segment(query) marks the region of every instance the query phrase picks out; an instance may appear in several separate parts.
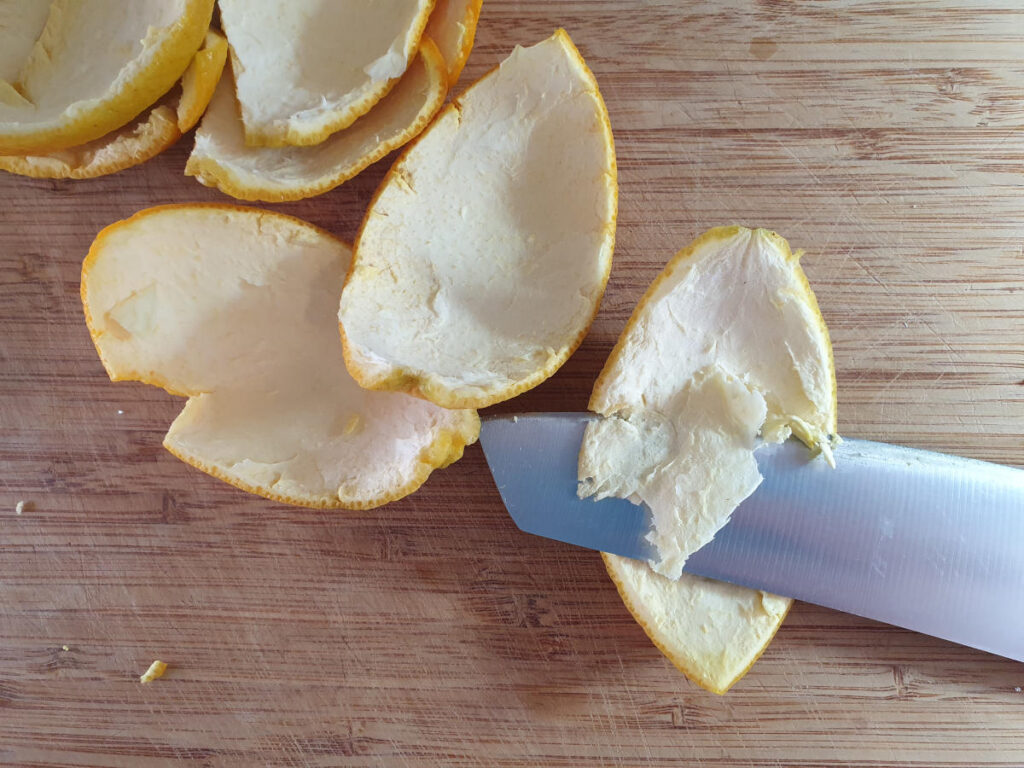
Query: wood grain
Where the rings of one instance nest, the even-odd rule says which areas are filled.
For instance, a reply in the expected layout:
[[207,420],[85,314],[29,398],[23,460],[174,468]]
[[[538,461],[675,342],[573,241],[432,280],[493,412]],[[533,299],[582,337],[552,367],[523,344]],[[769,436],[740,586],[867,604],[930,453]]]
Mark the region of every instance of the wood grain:
[[[1024,665],[810,605],[798,605],[753,671],[724,699],[695,689],[653,648],[622,606],[595,555],[520,534],[504,513],[478,447],[409,499],[372,512],[343,514],[287,508],[248,496],[182,465],[159,447],[162,434],[182,403],[151,387],[108,382],[87,337],[77,296],[80,262],[98,229],[149,204],[225,198],[182,176],[189,140],[143,167],[88,183],[0,179],[0,764],[19,766],[626,766],[1024,766]],[[553,380],[497,410],[583,409],[591,384],[638,296],[672,253],[710,225],[740,223],[774,227],[799,248],[833,334],[840,385],[841,432],[1024,466],[1024,8],[1016,2],[594,2],[488,0],[464,83],[480,75],[520,43],[533,43],[563,24],[572,34],[599,79],[611,113],[620,164],[621,210],[615,266],[601,314],[580,351]],[[351,239],[385,165],[320,198],[277,207]],[[137,678],[156,657],[171,664],[166,677],[143,687]]]

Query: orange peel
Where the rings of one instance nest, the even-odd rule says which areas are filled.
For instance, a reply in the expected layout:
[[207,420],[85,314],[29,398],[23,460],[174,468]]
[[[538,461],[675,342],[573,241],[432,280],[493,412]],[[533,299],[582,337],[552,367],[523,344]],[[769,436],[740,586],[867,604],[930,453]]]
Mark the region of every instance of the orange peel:
[[365,509],[403,497],[420,486],[434,469],[451,464],[478,435],[480,422],[474,410],[447,410],[408,396],[365,391],[346,375],[333,314],[350,255],[349,246],[302,220],[262,210],[223,205],[172,205],[146,209],[99,232],[82,267],[82,297],[86,321],[96,349],[111,379],[141,381],[189,398],[165,437],[164,446],[181,460],[244,490],[282,502],[310,507]]
[[0,170],[37,178],[59,178],[86,179],[111,174],[146,162],[171,146],[198,121],[210,100],[226,60],[227,44],[223,36],[211,31],[182,78],[179,88],[173,90],[136,120],[100,138],[82,145],[44,154],[12,155],[0,156]]
[[483,0],[438,0],[426,26],[426,35],[435,41],[447,65],[447,77],[449,88],[455,86],[472,50]]
[[[68,0],[52,0],[43,27],[14,79],[0,81],[0,154],[44,154],[91,142],[125,125],[166,93],[179,80],[203,42],[211,20],[215,0],[135,0],[127,5],[119,0],[96,0],[87,4]],[[31,37],[38,20],[29,14],[18,20],[28,26]]]
[[403,152],[381,184],[363,220],[339,312],[347,366],[353,377],[366,388],[407,392],[449,408],[480,408],[512,397],[548,379],[579,346],[597,311],[611,267],[617,207],[616,167],[610,122],[594,77],[564,29],[531,48],[517,48],[508,59],[449,104],[421,136]]
[[358,3],[315,0],[220,0],[221,23],[230,44],[236,87],[247,144],[254,146],[307,146],[322,143],[330,134],[346,128],[383,98],[412,63],[435,0],[378,0]]
[[196,134],[195,146],[186,165],[185,174],[238,199],[277,202],[296,200],[324,193],[343,183],[419,134],[442,106],[447,92],[445,63],[433,42],[423,37],[419,54],[396,86],[368,112],[345,129],[333,134],[320,144],[307,147],[251,147],[246,145],[230,77],[224,77]]
[[648,537],[658,554],[647,564],[605,554],[605,564],[627,607],[657,646],[692,680],[717,694],[725,691],[744,674],[770,641],[792,602],[787,599],[682,573],[685,557],[708,542],[735,508],[761,481],[754,455],[756,437],[775,443],[794,435],[829,460],[836,429],[836,379],[829,335],[796,253],[775,232],[723,226],[703,234],[672,259],[640,300],[596,382],[589,408],[602,416],[588,425],[580,451],[580,496],[629,498],[650,508],[654,525]]

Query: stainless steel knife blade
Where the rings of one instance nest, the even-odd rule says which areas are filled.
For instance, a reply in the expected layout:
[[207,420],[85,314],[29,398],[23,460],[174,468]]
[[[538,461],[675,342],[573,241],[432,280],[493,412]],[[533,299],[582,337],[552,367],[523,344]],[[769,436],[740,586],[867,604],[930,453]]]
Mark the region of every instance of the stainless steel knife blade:
[[[811,457],[806,447],[794,440],[763,446],[755,453],[764,480],[754,494],[742,503],[715,539],[688,559],[685,571],[791,597],[915,630],[1024,662],[1024,470],[964,458],[848,438],[835,450],[836,470]],[[484,420],[480,441],[504,503],[518,526],[526,532],[633,558],[647,559],[654,555],[644,537],[650,527],[646,510],[623,499],[581,500],[576,495],[578,454],[588,413],[505,416]]]

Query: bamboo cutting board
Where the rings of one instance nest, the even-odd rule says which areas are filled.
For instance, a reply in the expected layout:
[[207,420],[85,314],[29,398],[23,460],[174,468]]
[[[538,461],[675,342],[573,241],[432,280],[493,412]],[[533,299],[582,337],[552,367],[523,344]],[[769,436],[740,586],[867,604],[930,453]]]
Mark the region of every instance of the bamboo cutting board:
[[[161,436],[182,402],[150,387],[108,383],[82,322],[77,291],[80,262],[97,230],[150,204],[226,199],[181,175],[191,139],[141,168],[87,183],[0,177],[0,764],[16,766],[641,766],[1024,766],[1024,665],[810,605],[798,604],[764,656],[728,696],[718,698],[692,686],[654,649],[619,601],[595,554],[520,534],[505,515],[478,446],[410,498],[376,511],[345,514],[290,508],[248,496],[183,465],[160,448]],[[712,225],[735,223],[773,227],[806,252],[804,263],[833,335],[839,379],[841,433],[1024,465],[1024,6],[1018,2],[592,2],[487,0],[465,84],[505,57],[515,43],[534,43],[564,24],[601,82],[616,135],[621,187],[616,263],[600,315],[584,345],[555,378],[499,410],[583,410],[590,386],[636,300],[670,255]],[[386,162],[327,196],[277,207],[351,239]],[[155,657],[171,664],[166,678],[142,687],[137,678]]]

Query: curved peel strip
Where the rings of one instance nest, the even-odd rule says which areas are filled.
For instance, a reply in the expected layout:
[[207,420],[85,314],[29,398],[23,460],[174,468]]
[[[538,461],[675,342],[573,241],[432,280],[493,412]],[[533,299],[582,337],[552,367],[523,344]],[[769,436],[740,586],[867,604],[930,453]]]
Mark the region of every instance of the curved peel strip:
[[84,3],[73,0],[52,0],[46,24],[13,85],[24,100],[19,104],[10,98],[0,98],[0,154],[44,154],[93,141],[125,125],[167,92],[179,79],[203,41],[210,22],[214,0],[101,0]]
[[332,135],[319,145],[308,147],[250,147],[245,144],[243,128],[229,77],[223,79],[195,137],[195,145],[184,172],[236,198],[277,202],[296,200],[324,193],[353,177],[421,132],[441,107],[447,92],[444,60],[431,40],[422,38],[419,54],[397,85],[367,113],[347,128]]
[[676,582],[658,574],[641,562],[602,552],[606,568],[627,608],[656,646],[687,677],[710,692],[723,694],[748,671],[773,638],[793,603],[791,599],[685,573]]
[[330,134],[345,128],[371,109],[395,84],[413,60],[435,0],[375,0],[371,2],[344,2],[317,0],[220,0],[221,21],[231,47],[237,93],[247,144],[254,146],[307,146],[323,142]]
[[92,142],[42,155],[16,155],[0,156],[0,170],[37,178],[61,178],[84,179],[111,174],[140,164],[154,157],[175,143],[183,133],[191,129],[201,115],[214,91],[226,60],[227,48],[226,39],[211,30],[202,49],[197,53],[182,79],[180,89],[174,89],[135,121]]
[[426,26],[426,33],[437,45],[447,65],[447,78],[449,88],[454,87],[458,80],[472,49],[483,0],[438,0]]
[[551,376],[580,344],[597,310],[611,266],[617,201],[616,172],[610,124],[596,82],[566,33],[562,30],[532,48],[517,48],[507,60],[451,103],[398,160],[381,185],[364,219],[339,312],[348,369],[360,384],[371,389],[406,391],[447,407],[483,407],[515,396]]
[[138,380],[190,398],[166,435],[164,446],[181,459],[240,488],[278,501],[314,507],[370,508],[401,497],[418,488],[434,468],[452,463],[477,436],[480,422],[474,411],[449,411],[407,396],[363,391],[346,373],[332,316],[350,256],[349,246],[307,223],[279,214],[233,206],[194,205],[153,207],[106,228],[97,237],[82,268],[82,297],[87,323],[98,352],[112,380]]
[[82,145],[42,154],[0,156],[0,169],[20,175],[38,178],[58,178],[87,179],[111,174],[140,164],[156,156],[174,144],[181,136],[173,104],[174,98],[168,97],[150,109],[139,119],[105,136]]
[[207,33],[204,45],[196,54],[181,80],[181,94],[176,110],[179,131],[184,134],[197,124],[209,105],[223,72],[226,61],[228,48],[226,38],[212,30]]
[[764,593],[696,578],[680,572],[687,556],[712,538],[737,505],[761,483],[754,454],[756,436],[778,443],[793,434],[828,458],[836,427],[836,386],[831,344],[815,298],[789,244],[773,232],[731,227],[709,230],[673,258],[641,299],[595,384],[589,407],[604,417],[589,424],[579,453],[580,496],[617,496],[648,505],[655,525],[649,536],[659,555],[650,565],[605,555],[606,566],[630,611],[661,650],[688,676],[711,691],[722,692],[743,675],[772,637],[791,601]]

